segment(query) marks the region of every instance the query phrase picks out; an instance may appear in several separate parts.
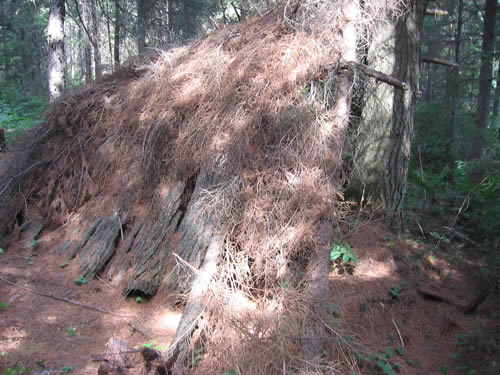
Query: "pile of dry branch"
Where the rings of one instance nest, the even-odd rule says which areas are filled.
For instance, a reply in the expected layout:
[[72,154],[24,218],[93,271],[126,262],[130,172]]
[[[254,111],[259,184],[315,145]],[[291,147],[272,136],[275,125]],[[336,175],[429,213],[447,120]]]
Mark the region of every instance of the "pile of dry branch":
[[[98,275],[123,286],[123,293],[153,296],[161,287],[185,297],[186,305],[176,338],[169,351],[170,358],[178,355],[177,366],[185,365],[195,337],[205,348],[205,358],[195,369],[200,373],[221,373],[235,368],[241,373],[287,373],[293,369],[318,370],[330,366],[323,355],[325,347],[334,348],[329,356],[341,355],[336,334],[327,323],[329,313],[324,303],[328,295],[329,252],[342,181],[342,151],[350,112],[354,71],[343,62],[356,60],[356,50],[369,35],[369,20],[384,18],[389,8],[385,2],[367,2],[364,9],[349,0],[337,0],[286,7],[232,27],[225,27],[192,44],[152,55],[94,84],[64,95],[48,109],[43,138],[30,151],[30,159],[41,163],[24,174],[19,194],[11,194],[5,227],[23,214],[23,221],[42,216],[46,232],[56,230],[64,240],[55,249],[62,258],[79,262],[84,279]],[[204,328],[193,337],[194,327]],[[17,170],[25,170],[30,166],[25,163]]]

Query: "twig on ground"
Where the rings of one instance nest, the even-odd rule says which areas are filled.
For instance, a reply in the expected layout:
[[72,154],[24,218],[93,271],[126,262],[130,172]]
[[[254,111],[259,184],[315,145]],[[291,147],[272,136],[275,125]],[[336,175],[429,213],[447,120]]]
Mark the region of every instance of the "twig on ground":
[[392,321],[395,327],[400,339],[402,346],[403,349],[404,347],[404,342],[401,335],[400,331],[395,321],[391,318]]
[[0,281],[5,283],[27,291],[36,295],[42,296],[50,298],[61,301],[94,311],[106,314],[124,318],[135,318],[135,315],[130,315],[120,314],[109,311],[90,305],[84,304],[71,300],[48,293],[38,292],[29,288],[21,286],[15,283],[9,281],[1,277],[0,276]]
[[128,322],[128,325],[133,329],[131,330],[136,331],[146,338],[149,341],[153,340],[151,338],[151,337],[141,330],[135,326],[130,322]]

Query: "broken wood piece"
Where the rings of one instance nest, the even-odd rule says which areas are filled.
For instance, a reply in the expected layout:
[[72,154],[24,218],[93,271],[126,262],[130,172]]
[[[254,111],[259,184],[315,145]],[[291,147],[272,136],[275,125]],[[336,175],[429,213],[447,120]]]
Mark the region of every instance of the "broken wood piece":
[[441,65],[449,67],[458,68],[459,66],[458,64],[451,62],[438,58],[426,56],[423,56],[421,59],[422,62],[430,63],[434,64]]
[[448,15],[448,11],[440,9],[435,9],[429,8],[425,10],[425,15],[441,16],[445,16]]
[[400,80],[394,77],[378,71],[374,70],[363,64],[357,62],[351,61],[347,61],[341,60],[341,66],[350,68],[361,71],[363,73],[378,80],[393,86],[399,89],[404,90],[408,90],[409,87],[407,83]]
[[470,243],[475,246],[476,246],[480,245],[475,241],[469,238],[469,237],[453,228],[447,226],[443,226],[444,229],[462,239]]

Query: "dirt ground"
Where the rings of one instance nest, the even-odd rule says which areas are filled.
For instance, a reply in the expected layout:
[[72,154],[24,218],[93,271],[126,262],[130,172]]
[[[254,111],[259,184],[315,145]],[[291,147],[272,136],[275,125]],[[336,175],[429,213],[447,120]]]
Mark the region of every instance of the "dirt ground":
[[[389,353],[387,363],[399,365],[403,374],[454,374],[462,355],[474,363],[473,353],[486,350],[488,360],[481,359],[484,371],[475,374],[489,374],[498,364],[496,343],[487,338],[474,347],[467,347],[468,352],[460,351],[456,339],[472,332],[479,322],[494,330],[499,328],[492,318],[498,310],[499,295],[490,295],[474,314],[464,314],[459,308],[473,298],[478,284],[471,267],[462,261],[454,265],[449,254],[428,248],[412,240],[399,240],[376,224],[361,225],[345,238],[360,261],[353,275],[342,275],[332,272],[330,278],[331,302],[337,311],[342,332],[349,332],[349,342],[358,350],[366,352]],[[77,264],[63,265],[53,250],[57,241],[51,233],[46,233],[35,247],[21,240],[10,246],[0,257],[0,299],[8,305],[0,310],[0,369],[3,371],[18,362],[31,369],[33,373],[61,373],[70,369],[75,374],[96,374],[99,363],[91,361],[91,356],[106,353],[105,343],[112,337],[125,342],[133,349],[143,344],[152,344],[164,352],[173,338],[182,311],[172,307],[168,296],[161,292],[151,300],[124,298],[120,287],[99,278],[82,285],[73,282],[78,275]],[[373,374],[383,373],[374,361],[361,361],[360,373]],[[423,298],[426,291],[435,296],[442,296],[444,300]],[[63,301],[58,298],[64,298],[91,307],[83,307]]]

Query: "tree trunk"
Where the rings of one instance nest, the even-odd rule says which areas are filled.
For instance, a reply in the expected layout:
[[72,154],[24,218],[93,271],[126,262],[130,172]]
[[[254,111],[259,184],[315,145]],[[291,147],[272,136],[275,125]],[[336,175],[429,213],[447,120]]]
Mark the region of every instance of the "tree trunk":
[[137,10],[138,14],[137,21],[137,37],[138,53],[140,54],[145,53],[146,49],[146,26],[148,14],[148,0],[137,0]]
[[92,81],[93,76],[92,73],[92,48],[91,39],[88,31],[86,28],[85,24],[89,24],[90,19],[88,5],[87,3],[83,2],[82,5],[82,18],[81,20],[84,31],[83,35],[84,37],[84,49],[85,71],[85,78],[86,76],[85,82],[89,85]]
[[363,194],[371,198],[374,203],[382,206],[386,213],[390,225],[399,232],[402,228],[403,209],[407,183],[408,166],[410,157],[411,138],[413,133],[413,115],[418,89],[421,32],[427,0],[413,0],[408,2],[405,14],[395,22],[381,25],[368,50],[366,59],[370,68],[387,73],[408,84],[409,89],[404,91],[385,84],[367,84],[361,103],[361,116],[355,130],[357,134],[354,143],[353,165],[354,169],[349,186],[349,191],[360,198]]
[[4,1],[0,1],[0,19],[2,30],[1,39],[2,37],[2,48],[3,66],[4,78],[6,82],[9,78],[9,61],[7,47],[7,12],[6,5],[7,5]]
[[500,97],[500,58],[499,56],[499,61],[497,71],[496,85],[494,101],[493,100],[493,105],[492,114],[494,118],[498,117],[498,109]]
[[120,2],[119,0],[115,0],[115,18],[114,39],[114,64],[119,66],[120,62],[120,39],[121,23]]
[[50,10],[47,33],[47,37],[49,50],[48,78],[49,100],[52,101],[61,95],[65,85],[65,70],[64,37],[65,0],[50,0]]
[[92,37],[92,44],[94,52],[94,58],[95,78],[99,80],[102,76],[102,69],[100,49],[99,42],[99,20],[97,14],[97,5],[95,0],[92,0],[91,5],[91,11],[92,31],[91,29]]
[[[487,128],[489,108],[489,100],[491,88],[493,55],[494,49],[497,0],[487,0],[486,3],[481,60],[481,65],[479,79],[479,89],[477,101],[475,124],[476,126],[471,145],[468,157],[469,160],[476,160],[482,157],[484,145],[484,130]],[[480,183],[481,173],[479,167],[473,167],[468,174],[469,180],[474,183]]]

